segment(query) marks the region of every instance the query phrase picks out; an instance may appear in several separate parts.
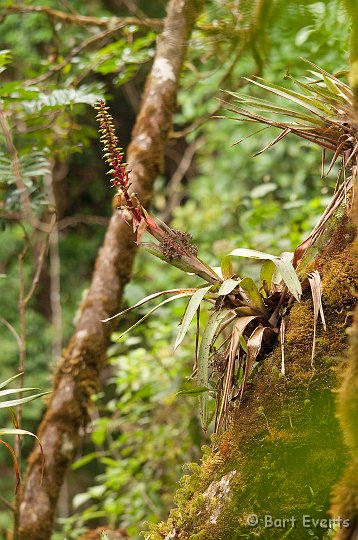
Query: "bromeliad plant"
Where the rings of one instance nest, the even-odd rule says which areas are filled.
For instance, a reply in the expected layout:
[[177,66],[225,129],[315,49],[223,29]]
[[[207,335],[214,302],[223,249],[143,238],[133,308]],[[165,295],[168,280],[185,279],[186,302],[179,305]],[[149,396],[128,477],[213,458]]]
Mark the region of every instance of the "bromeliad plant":
[[[306,240],[296,248],[293,263],[296,268],[302,256],[326,227],[328,221],[342,203],[347,201],[347,194],[352,189],[356,172],[358,149],[357,124],[355,98],[352,89],[338,78],[308,60],[304,60],[310,67],[305,83],[295,79],[287,72],[285,77],[299,88],[299,92],[276,85],[259,77],[248,81],[267,92],[286,100],[289,105],[283,106],[261,98],[233,92],[226,92],[233,99],[229,103],[224,101],[228,110],[234,113],[233,120],[262,124],[266,126],[250,134],[249,137],[269,127],[277,127],[281,132],[277,137],[255,155],[263,153],[288,135],[293,134],[322,147],[322,177],[329,174],[338,158],[343,162],[338,174],[334,195],[318,223]],[[324,166],[327,150],[334,154],[326,171]],[[248,137],[244,137],[234,144],[240,144]],[[340,76],[347,73],[341,71]],[[352,173],[347,176],[347,170]]]
[[[189,298],[175,343],[175,349],[182,342],[195,315],[198,335],[200,308],[204,301],[210,305],[210,318],[202,334],[200,343],[197,335],[193,375],[196,379],[196,385],[178,393],[183,394],[198,395],[202,425],[205,431],[215,415],[214,431],[221,432],[227,425],[231,404],[235,399],[240,403],[246,389],[251,386],[250,380],[263,352],[271,350],[276,338],[280,334],[282,345],[284,341],[284,315],[295,300],[299,301],[302,294],[301,280],[307,278],[311,287],[314,307],[314,340],[319,315],[325,325],[321,299],[321,281],[317,270],[306,276],[300,269],[299,262],[305,252],[324,229],[328,220],[344,200],[353,184],[352,177],[345,176],[349,163],[353,164],[357,154],[358,146],[355,128],[348,120],[353,101],[352,90],[336,78],[314,65],[318,72],[312,72],[315,78],[306,84],[298,83],[304,93],[300,94],[263,81],[251,81],[259,86],[293,102],[306,111],[279,106],[258,98],[231,93],[232,97],[245,107],[229,107],[240,116],[234,118],[281,128],[281,134],[261,152],[268,149],[291,132],[334,152],[329,171],[338,157],[342,156],[343,164],[332,201],[308,239],[297,248],[294,254],[283,254],[279,257],[249,249],[237,248],[222,259],[220,267],[212,268],[197,257],[197,248],[191,244],[191,236],[187,233],[173,230],[163,223],[150,217],[134,193],[129,194],[130,186],[129,173],[115,134],[112,119],[104,102],[100,101],[97,105],[101,136],[105,149],[105,158],[109,165],[112,185],[117,188],[119,205],[124,220],[131,219],[137,242],[158,257],[188,273],[195,274],[204,279],[205,283],[195,288],[166,290],[150,295],[106,321],[122,315],[160,296],[171,295],[152,309],[129,329],[122,336],[146,319],[153,312],[168,302],[185,297]],[[234,271],[232,262],[234,257],[247,257],[263,261],[258,285],[249,277],[239,277]],[[258,114],[258,110],[294,118],[292,122],[276,120]],[[209,394],[215,395],[215,409],[212,414],[209,405]],[[146,231],[158,242],[141,242]],[[312,349],[312,367],[314,367],[314,343]],[[282,354],[282,374],[286,370]]]
[[[131,218],[137,241],[156,256],[185,271],[199,276],[207,282],[200,287],[185,289],[173,289],[153,294],[111,318],[117,317],[151,300],[163,295],[171,296],[150,310],[145,316],[122,335],[137,326],[159,307],[178,298],[189,297],[189,301],[183,317],[175,345],[175,349],[182,342],[195,315],[199,322],[199,311],[203,300],[211,304],[211,315],[196,351],[193,373],[196,377],[196,386],[182,393],[198,394],[203,428],[207,429],[212,419],[209,407],[209,391],[216,394],[216,410],[215,429],[219,431],[226,425],[231,399],[241,399],[260,353],[271,346],[278,332],[278,325],[288,299],[292,297],[299,300],[301,295],[301,286],[290,259],[285,256],[278,257],[247,249],[235,249],[223,259],[219,268],[212,268],[197,257],[197,248],[193,246],[189,234],[171,229],[159,220],[154,221],[140,203],[135,193],[129,194],[130,185],[128,168],[123,161],[123,154],[114,131],[112,119],[104,102],[100,101],[97,106],[101,137],[105,151],[105,158],[109,165],[112,185],[117,188],[123,219]],[[259,287],[250,277],[241,278],[234,273],[232,262],[233,257],[249,257],[263,260]],[[146,230],[158,242],[140,242]]]

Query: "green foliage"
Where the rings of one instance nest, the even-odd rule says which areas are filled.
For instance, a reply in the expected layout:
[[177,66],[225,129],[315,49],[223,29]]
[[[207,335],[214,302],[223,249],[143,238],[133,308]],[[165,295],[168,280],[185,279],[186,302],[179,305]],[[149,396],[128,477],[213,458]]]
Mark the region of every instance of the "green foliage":
[[132,539],[137,538],[145,520],[156,521],[165,517],[168,506],[172,504],[172,497],[183,464],[198,457],[203,440],[198,423],[191,413],[192,406],[190,402],[176,398],[175,394],[182,385],[184,377],[189,371],[190,351],[184,350],[174,357],[169,343],[174,340],[175,330],[171,322],[166,320],[166,313],[162,309],[160,315],[145,326],[145,331],[127,338],[126,345],[113,345],[111,349],[111,376],[104,393],[98,396],[95,404],[100,414],[94,425],[91,451],[74,465],[74,469],[91,467],[91,461],[95,461],[100,470],[91,488],[75,496],[74,500],[75,514],[65,524],[63,534],[71,540],[87,525],[100,516],[106,516],[110,525],[127,527]]

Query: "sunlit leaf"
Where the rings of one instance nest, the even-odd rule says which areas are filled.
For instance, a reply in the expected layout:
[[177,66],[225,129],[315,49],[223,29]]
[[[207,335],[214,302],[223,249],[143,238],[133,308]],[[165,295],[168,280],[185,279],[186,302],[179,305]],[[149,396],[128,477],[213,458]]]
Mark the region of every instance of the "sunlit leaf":
[[174,296],[163,301],[156,306],[150,310],[139,320],[124,332],[117,338],[117,342],[118,341],[125,335],[131,331],[138,326],[145,320],[153,313],[158,309],[164,305],[175,300],[186,297],[190,296],[194,293],[190,292],[185,292],[183,293],[174,295]]
[[135,304],[108,318],[101,321],[105,323],[117,317],[119,317],[126,313],[131,311],[147,302],[160,296],[168,294],[184,293],[190,293],[192,294],[198,289],[194,288],[188,289],[173,289],[157,292],[159,293],[154,293],[145,297],[139,301]]
[[16,388],[12,389],[0,390],[0,398],[6,395],[22,392],[26,392],[30,391],[39,390],[39,388],[35,388]]
[[0,409],[5,408],[14,407],[21,404],[32,401],[32,400],[37,399],[45,395],[49,394],[49,392],[43,392],[30,396],[16,399],[2,402],[0,402]]
[[301,285],[298,278],[295,270],[290,260],[285,258],[279,258],[273,261],[276,265],[282,277],[282,278],[291,294],[299,301],[302,294],[302,290]]
[[244,248],[237,248],[228,255],[235,256],[244,257],[257,259],[270,260],[275,264],[281,274],[282,278],[291,294],[299,301],[302,294],[302,288],[294,268],[290,260],[284,257],[278,257],[255,250]]
[[19,377],[23,375],[23,372],[20,372],[8,379],[0,383],[0,389],[3,388],[13,381]]
[[221,285],[218,292],[218,295],[221,296],[230,294],[239,284],[238,280],[232,279],[226,279]]
[[184,338],[188,330],[190,324],[196,312],[206,293],[210,290],[212,286],[211,285],[206,287],[199,289],[194,293],[190,299],[188,304],[175,342],[174,349],[178,347]]

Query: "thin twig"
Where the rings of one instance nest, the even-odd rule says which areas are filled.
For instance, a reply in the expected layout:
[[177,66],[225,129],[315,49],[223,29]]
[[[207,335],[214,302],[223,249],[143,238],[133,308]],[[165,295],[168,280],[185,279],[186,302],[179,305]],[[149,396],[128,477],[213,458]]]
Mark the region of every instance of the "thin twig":
[[[52,231],[50,231],[45,240],[38,258],[38,262],[35,274],[32,281],[29,291],[24,299],[25,308],[32,296],[39,282],[41,272],[43,265],[44,259],[47,252],[49,241],[49,237]],[[53,216],[51,221],[51,225],[54,226],[56,218]]]
[[9,323],[6,319],[0,318],[0,323],[7,327],[14,337],[17,343],[19,349],[20,351],[21,345],[21,340],[19,335],[15,328]]
[[13,505],[2,496],[0,494],[0,502],[9,510],[14,513],[15,511],[15,509]]
[[197,150],[201,145],[204,139],[203,137],[199,138],[192,142],[186,149],[176,170],[172,176],[168,185],[167,190],[170,195],[166,204],[165,209],[159,217],[162,221],[166,222],[170,221],[170,219],[173,209],[178,206],[182,197],[182,189],[180,189],[182,181],[189,169],[192,163],[195,154]]

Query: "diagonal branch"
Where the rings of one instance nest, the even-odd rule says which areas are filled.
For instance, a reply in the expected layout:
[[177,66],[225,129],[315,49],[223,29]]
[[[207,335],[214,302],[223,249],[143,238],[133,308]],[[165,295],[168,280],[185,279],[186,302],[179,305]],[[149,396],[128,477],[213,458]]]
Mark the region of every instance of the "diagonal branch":
[[[17,536],[20,540],[46,540],[50,538],[59,494],[67,468],[72,461],[75,449],[79,441],[79,431],[87,421],[90,395],[98,388],[100,370],[105,365],[106,353],[112,327],[99,321],[112,316],[118,309],[125,284],[129,281],[136,249],[132,232],[116,212],[111,218],[102,247],[98,255],[90,288],[78,314],[74,332],[55,373],[52,396],[38,433],[43,445],[45,460],[44,478],[41,485],[41,458],[39,450],[35,449],[30,457],[21,497],[20,526]],[[158,40],[155,59],[146,84],[142,104],[133,132],[127,160],[131,163],[131,178],[134,191],[140,195],[141,200],[147,207],[150,202],[154,180],[162,168],[164,144],[171,126],[173,108],[175,104],[179,77],[191,31],[202,4],[202,0],[170,0],[163,33]]]

